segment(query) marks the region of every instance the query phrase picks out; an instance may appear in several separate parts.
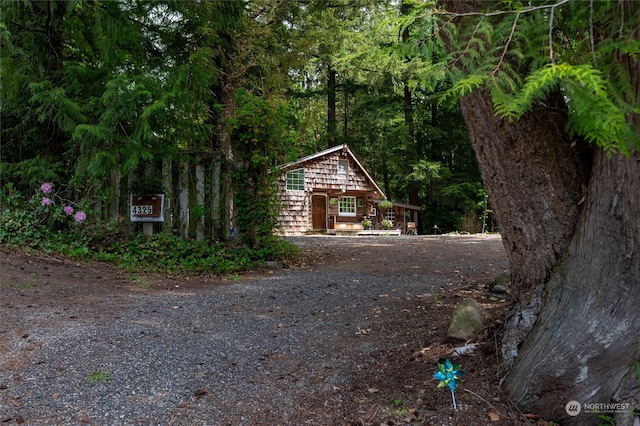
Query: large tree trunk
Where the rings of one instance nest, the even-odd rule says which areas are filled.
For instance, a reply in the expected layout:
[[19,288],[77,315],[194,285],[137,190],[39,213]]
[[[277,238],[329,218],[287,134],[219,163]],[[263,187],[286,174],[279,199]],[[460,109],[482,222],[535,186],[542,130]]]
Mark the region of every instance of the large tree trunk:
[[[407,167],[406,173],[409,175],[414,172],[414,164],[420,156],[417,147],[415,135],[414,106],[412,93],[409,87],[409,81],[405,79],[403,90],[403,100],[405,125],[407,129],[406,138],[406,153],[405,159]],[[407,183],[407,189],[409,204],[417,205],[421,205],[420,194],[420,183],[410,178]],[[407,43],[410,37],[410,31],[409,27],[405,27],[401,36],[403,43]],[[411,9],[411,5],[403,1],[401,4],[401,14],[408,14]],[[421,234],[423,233],[421,220],[418,214],[417,230]],[[406,62],[410,62],[410,58],[406,57]]]
[[[598,150],[584,210],[570,244],[561,261],[554,270],[547,287],[539,319],[523,346],[522,350],[504,383],[505,390],[515,401],[535,412],[542,413],[555,420],[569,417],[565,411],[565,404],[572,399],[581,403],[609,403],[624,380],[637,382],[636,369],[630,369],[633,360],[638,359],[640,327],[640,156],[637,152],[628,159],[619,154],[609,158]],[[633,393],[637,396],[640,389],[632,387],[618,396],[621,402],[633,402]],[[581,416],[574,418],[574,424],[599,424],[598,416]]]
[[[596,413],[587,414],[593,404],[624,403],[632,410],[640,398],[640,155],[635,151],[628,158],[619,154],[607,157],[600,148],[593,153],[582,141],[569,139],[565,129],[565,110],[562,97],[555,96],[514,123],[495,117],[490,95],[486,90],[480,90],[461,100],[462,111],[511,264],[511,303],[505,327],[503,354],[509,371],[503,383],[505,392],[525,410],[565,424],[596,425],[601,423]],[[629,73],[635,93],[628,93],[631,102],[640,103],[640,64],[637,57],[620,56],[620,64]],[[472,0],[464,2],[447,1],[448,9],[458,12],[476,11],[490,3]],[[570,417],[565,407],[570,400],[582,404],[583,414]],[[633,414],[625,410],[616,417],[616,424],[635,424]],[[620,5],[627,8],[625,16],[633,16],[633,2],[625,1]],[[640,130],[639,115],[632,115],[636,130]]]
[[461,108],[478,161],[490,202],[493,207],[510,263],[511,271],[511,308],[508,315],[503,343],[503,359],[507,368],[511,365],[522,343],[537,319],[546,285],[552,271],[566,247],[574,230],[586,186],[589,157],[583,153],[585,147],[568,139],[564,131],[566,118],[561,109],[553,110],[542,109],[526,114],[520,121],[511,123],[494,115],[490,93],[482,89],[461,100]]
[[[567,250],[550,279],[538,321],[504,383],[507,394],[520,404],[571,424],[601,424],[596,414],[568,417],[562,402],[574,400],[580,403],[628,403],[615,415],[616,425],[640,424],[640,415],[630,413],[635,409],[637,414],[640,401],[640,153],[634,150],[629,157],[618,154],[608,157],[598,149],[594,163],[584,209]],[[619,63],[629,74],[635,93],[626,93],[630,101],[640,105],[640,58],[619,54]],[[640,133],[640,115],[632,114],[630,119]],[[631,13],[634,4],[625,2]],[[522,380],[528,376],[535,380]]]
[[618,154],[609,158],[598,148],[592,162],[581,143],[569,140],[564,130],[564,115],[561,109],[540,108],[511,123],[494,116],[489,94],[483,89],[461,100],[462,110],[511,264],[511,307],[506,321],[503,354],[508,365],[513,364],[503,384],[506,393],[526,410],[566,424],[600,424],[597,414],[583,414],[571,418],[565,409],[567,402],[574,400],[582,404],[618,402],[636,404],[640,393],[635,365],[640,359],[640,155],[636,151],[628,158]]

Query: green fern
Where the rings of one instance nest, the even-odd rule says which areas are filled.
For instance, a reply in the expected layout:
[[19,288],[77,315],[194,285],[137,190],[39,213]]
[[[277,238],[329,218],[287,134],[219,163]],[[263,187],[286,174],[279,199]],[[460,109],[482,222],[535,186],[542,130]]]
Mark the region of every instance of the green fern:
[[523,114],[531,109],[533,104],[546,98],[551,91],[560,89],[565,95],[569,109],[568,131],[572,134],[577,134],[611,152],[619,150],[628,155],[630,147],[629,141],[634,141],[633,132],[627,122],[626,115],[629,111],[624,110],[614,103],[609,96],[607,83],[602,77],[601,72],[588,65],[574,65],[564,64],[549,64],[528,76],[524,85],[515,96],[510,96],[504,91],[494,87],[493,100],[496,113],[511,120],[519,119]]

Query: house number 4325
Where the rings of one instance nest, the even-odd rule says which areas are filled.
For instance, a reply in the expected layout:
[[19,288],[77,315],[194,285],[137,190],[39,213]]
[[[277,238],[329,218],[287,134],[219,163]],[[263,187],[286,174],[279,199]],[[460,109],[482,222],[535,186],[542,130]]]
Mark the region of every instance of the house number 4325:
[[153,213],[153,206],[151,205],[137,205],[131,207],[133,216],[134,215],[152,215]]

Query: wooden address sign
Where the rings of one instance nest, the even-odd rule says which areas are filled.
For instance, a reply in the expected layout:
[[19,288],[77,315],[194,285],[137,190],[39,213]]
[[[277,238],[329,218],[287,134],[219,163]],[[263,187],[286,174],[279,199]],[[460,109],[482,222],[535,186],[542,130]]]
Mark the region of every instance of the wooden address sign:
[[146,195],[144,196],[130,195],[130,218],[131,222],[164,222],[164,194],[156,194],[154,195]]

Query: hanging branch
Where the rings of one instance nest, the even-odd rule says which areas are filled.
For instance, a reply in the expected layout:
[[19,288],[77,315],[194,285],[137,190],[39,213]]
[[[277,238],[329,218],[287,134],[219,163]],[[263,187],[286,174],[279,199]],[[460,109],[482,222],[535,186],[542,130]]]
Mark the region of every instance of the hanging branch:
[[517,13],[514,19],[514,20],[511,31],[508,38],[499,61],[495,68],[492,72],[492,76],[495,80],[495,76],[503,62],[516,29],[518,20],[521,13]]
[[[481,18],[474,30],[472,36],[465,47],[463,51],[447,68],[453,67],[464,55],[469,50],[471,43],[484,19],[488,17],[499,16],[515,13],[516,14],[510,34],[498,64],[492,73],[494,78],[504,60],[510,44],[513,38],[517,24],[520,15],[544,9],[551,9],[549,28],[549,41],[550,59],[551,63],[555,63],[552,37],[553,33],[553,25],[555,9],[569,2],[571,0],[562,0],[558,2],[550,5],[544,5],[534,6],[518,10],[504,10],[486,13],[480,12],[453,13],[445,10],[432,9],[428,15],[417,16],[416,19],[428,17],[430,15],[446,15],[450,18],[442,24],[441,29],[452,23],[455,18],[473,16],[480,16]],[[429,39],[433,38],[441,30],[437,30]],[[592,47],[593,45],[593,35],[592,37]],[[594,54],[595,56],[595,49],[593,49]],[[593,31],[593,24],[591,28]]]
[[468,51],[470,48],[471,44],[475,37],[481,25],[484,21],[485,17],[483,15],[475,27],[473,32],[463,51],[452,63],[452,64],[447,67],[449,69],[454,67],[457,63],[464,55],[464,53]]

